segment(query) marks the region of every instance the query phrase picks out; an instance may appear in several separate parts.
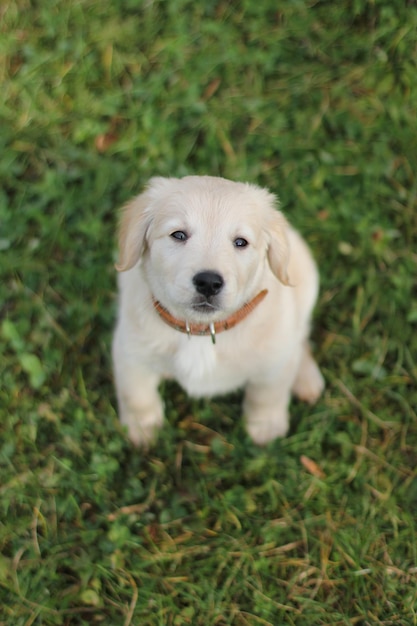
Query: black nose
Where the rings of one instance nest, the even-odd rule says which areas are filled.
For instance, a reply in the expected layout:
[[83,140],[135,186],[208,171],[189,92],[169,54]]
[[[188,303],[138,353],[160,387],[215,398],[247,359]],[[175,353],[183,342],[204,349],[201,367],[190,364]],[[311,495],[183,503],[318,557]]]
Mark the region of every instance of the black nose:
[[207,297],[212,296],[218,294],[221,290],[224,284],[223,277],[219,273],[212,271],[203,271],[196,274],[193,278],[193,283],[198,293],[199,293]]

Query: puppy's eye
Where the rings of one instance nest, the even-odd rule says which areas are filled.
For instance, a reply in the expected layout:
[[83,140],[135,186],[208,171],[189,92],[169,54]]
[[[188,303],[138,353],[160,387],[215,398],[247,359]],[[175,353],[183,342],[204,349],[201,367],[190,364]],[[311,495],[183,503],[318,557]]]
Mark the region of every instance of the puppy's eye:
[[247,246],[248,245],[248,241],[240,236],[233,241],[235,247],[242,248]]
[[169,236],[172,236],[170,237],[179,241],[186,241],[188,238],[188,234],[183,231],[175,231]]

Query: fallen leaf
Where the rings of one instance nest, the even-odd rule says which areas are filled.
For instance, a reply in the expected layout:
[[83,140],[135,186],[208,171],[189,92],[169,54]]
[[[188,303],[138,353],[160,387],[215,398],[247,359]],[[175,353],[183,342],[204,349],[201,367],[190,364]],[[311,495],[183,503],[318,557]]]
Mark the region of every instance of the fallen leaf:
[[305,469],[312,475],[318,478],[325,478],[325,474],[315,461],[314,461],[306,456],[302,455],[300,458],[300,460]]
[[118,135],[113,132],[109,132],[102,134],[98,135],[95,140],[95,146],[98,152],[102,153],[106,152],[109,147],[118,140]]

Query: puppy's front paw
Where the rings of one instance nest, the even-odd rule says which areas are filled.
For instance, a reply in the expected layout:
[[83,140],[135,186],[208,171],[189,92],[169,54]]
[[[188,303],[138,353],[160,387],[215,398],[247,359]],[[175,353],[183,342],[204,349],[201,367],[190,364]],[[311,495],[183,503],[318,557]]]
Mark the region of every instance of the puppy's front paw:
[[132,408],[124,409],[120,414],[120,420],[123,425],[127,426],[128,434],[130,441],[137,447],[148,448],[156,439],[158,431],[162,427],[164,417],[162,404],[152,406],[152,409],[145,412],[136,410]]
[[311,355],[307,354],[304,357],[301,363],[299,371],[292,390],[295,395],[301,400],[313,404],[319,399],[324,389],[325,385],[323,377],[316,362]]
[[275,410],[272,408],[268,410],[263,409],[251,412],[246,418],[246,428],[248,433],[255,444],[262,446],[279,437],[283,437],[287,434],[289,426],[289,418],[288,411],[281,409]]

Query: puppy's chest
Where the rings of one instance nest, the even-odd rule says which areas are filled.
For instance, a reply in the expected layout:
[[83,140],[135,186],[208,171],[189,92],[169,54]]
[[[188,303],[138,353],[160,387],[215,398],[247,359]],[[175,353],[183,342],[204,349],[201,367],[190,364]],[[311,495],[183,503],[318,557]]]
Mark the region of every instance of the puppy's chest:
[[171,374],[191,396],[207,396],[225,393],[241,386],[245,383],[248,375],[248,363],[235,354],[234,358],[230,359],[230,350],[226,350],[220,337],[213,346],[210,337],[192,337],[182,342],[180,347],[173,356]]

